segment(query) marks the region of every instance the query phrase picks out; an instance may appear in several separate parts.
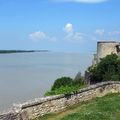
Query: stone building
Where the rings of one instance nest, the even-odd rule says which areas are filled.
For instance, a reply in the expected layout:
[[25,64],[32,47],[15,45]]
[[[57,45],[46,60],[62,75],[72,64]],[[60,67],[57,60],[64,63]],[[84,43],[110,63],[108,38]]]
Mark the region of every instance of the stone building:
[[93,64],[92,62],[93,66],[98,63],[100,62],[101,58],[104,58],[105,56],[110,54],[113,53],[118,54],[116,55],[120,56],[120,43],[115,41],[101,41],[97,42],[97,52],[98,53],[94,54]]
[[[120,43],[115,41],[100,41],[98,42],[97,43],[97,53],[93,55],[94,59],[93,57],[92,65],[93,67],[100,62],[101,58],[107,57],[106,56],[111,54],[114,53],[118,55],[119,57],[120,55]],[[93,80],[92,82],[91,79],[91,74],[88,69],[86,72],[85,70],[85,83],[90,84],[94,84]]]

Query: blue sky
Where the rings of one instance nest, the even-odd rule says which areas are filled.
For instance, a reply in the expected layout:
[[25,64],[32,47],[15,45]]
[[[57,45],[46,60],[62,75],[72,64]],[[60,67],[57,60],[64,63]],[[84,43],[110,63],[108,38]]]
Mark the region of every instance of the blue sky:
[[77,52],[94,52],[96,49],[96,42],[102,40],[113,40],[120,41],[120,0],[0,0],[0,49],[47,49],[53,51]]

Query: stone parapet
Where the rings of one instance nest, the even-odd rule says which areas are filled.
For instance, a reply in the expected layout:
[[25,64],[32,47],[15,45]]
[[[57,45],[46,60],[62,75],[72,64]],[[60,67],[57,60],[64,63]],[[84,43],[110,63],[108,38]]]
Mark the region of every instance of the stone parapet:
[[68,94],[57,95],[48,97],[41,98],[37,98],[33,100],[25,102],[26,103],[18,104],[14,104],[13,107],[12,112],[8,112],[10,113],[0,115],[0,120],[27,120],[35,118],[39,116],[42,116],[46,114],[56,112],[61,111],[70,106],[84,101],[90,100],[96,97],[100,97],[104,96],[109,93],[119,93],[120,91],[120,82],[118,81],[110,81],[106,82],[98,83],[97,84],[89,86],[89,87],[81,89],[77,92],[72,93]]

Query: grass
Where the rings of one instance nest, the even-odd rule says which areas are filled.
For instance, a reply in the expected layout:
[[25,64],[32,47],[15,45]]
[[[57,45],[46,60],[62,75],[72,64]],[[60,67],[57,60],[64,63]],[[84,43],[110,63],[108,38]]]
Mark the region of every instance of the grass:
[[71,107],[70,107],[64,111],[57,113],[46,115],[42,117],[34,119],[35,120],[120,120],[120,94],[118,93],[116,94],[110,94],[101,98],[97,98],[90,101],[81,103],[73,106]]

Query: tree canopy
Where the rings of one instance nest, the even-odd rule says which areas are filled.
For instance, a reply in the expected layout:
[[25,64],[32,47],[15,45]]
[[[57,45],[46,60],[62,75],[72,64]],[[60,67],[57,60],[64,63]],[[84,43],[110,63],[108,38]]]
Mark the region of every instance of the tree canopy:
[[73,83],[73,82],[72,78],[68,77],[60,77],[62,78],[58,78],[57,81],[56,79],[52,87],[52,90],[58,89],[62,86],[65,86],[63,87],[67,86],[71,86]]
[[93,67],[89,70],[91,74],[91,75],[90,79],[92,83],[95,83],[105,81],[109,81],[111,80],[116,81],[120,80],[120,58],[115,54],[110,54],[112,55],[107,55],[106,57],[101,59],[100,63],[99,63],[94,67]]

